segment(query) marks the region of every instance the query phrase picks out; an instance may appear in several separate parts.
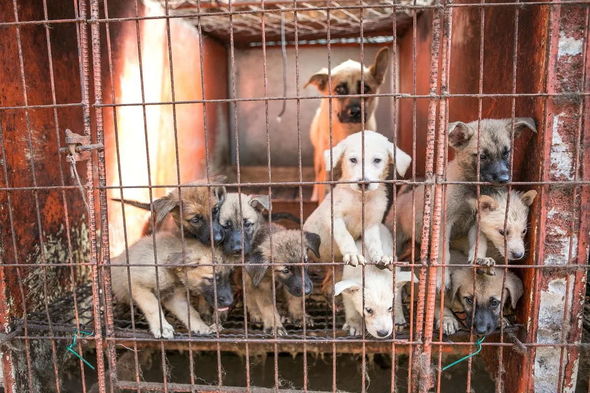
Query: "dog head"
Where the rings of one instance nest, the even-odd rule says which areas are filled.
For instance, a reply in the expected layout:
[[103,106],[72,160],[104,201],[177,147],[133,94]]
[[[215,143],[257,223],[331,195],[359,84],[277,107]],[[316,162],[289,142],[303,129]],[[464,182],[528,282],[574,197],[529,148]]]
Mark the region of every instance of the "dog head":
[[[390,165],[394,165],[399,175],[403,177],[411,162],[411,157],[393,144],[384,136],[376,132],[367,130],[350,135],[331,149],[325,150],[324,155],[326,167],[341,175],[341,180],[355,181],[359,183],[351,183],[350,187],[357,192],[364,188],[368,191],[373,191],[379,187],[379,183],[364,183],[368,182],[376,182],[386,179]],[[363,140],[364,138],[364,158],[362,152]]]
[[178,189],[175,189],[165,196],[154,201],[153,208],[156,214],[156,222],[161,222],[169,212],[174,219],[178,227],[182,229],[188,235],[195,238],[206,245],[210,244],[212,232],[215,244],[220,244],[223,240],[223,232],[219,222],[219,210],[224,201],[226,193],[225,187],[222,186],[209,188],[205,186],[195,186],[202,184],[198,182],[194,182],[187,184],[193,187],[183,187],[179,197]]
[[[265,240],[260,246],[257,258],[253,258],[245,268],[252,280],[254,286],[258,286],[261,281],[264,277],[271,262],[274,270],[274,276],[281,284],[285,286],[291,295],[296,296],[310,295],[313,289],[313,284],[309,276],[307,267],[295,266],[301,262],[308,263],[308,252],[312,252],[315,256],[319,258],[319,249],[321,240],[319,235],[310,232],[295,230],[284,230],[272,234],[272,242],[270,237]],[[302,234],[303,236],[303,250],[301,244]]]
[[[510,202],[508,208],[508,214],[506,214],[507,201],[508,192],[503,192],[492,196],[486,195],[480,195],[479,201],[480,225],[480,229],[485,235],[487,239],[491,241],[502,256],[508,255],[508,259],[513,260],[518,260],[523,258],[525,254],[525,246],[524,242],[527,231],[529,206],[533,203],[537,193],[534,189],[525,193],[521,193],[516,191],[510,191]],[[477,207],[477,200],[471,199],[469,202],[475,210]]]
[[266,195],[248,195],[237,193],[228,193],[219,211],[219,220],[223,233],[223,250],[226,255],[231,255],[240,256],[243,250],[244,255],[249,255],[253,249],[259,233],[266,223],[263,214],[264,211],[270,209],[270,198]]
[[[467,326],[472,327],[477,335],[490,335],[498,326],[500,313],[507,298],[510,298],[513,310],[523,293],[522,281],[513,272],[507,272],[505,282],[504,293],[502,293],[503,276],[504,270],[500,268],[495,268],[496,274],[492,276],[485,273],[475,273],[475,282],[472,268],[456,268],[452,273],[451,279],[450,298],[454,305],[460,305],[467,317]],[[476,312],[473,314],[474,306]]]
[[213,258],[209,250],[204,250],[200,252],[191,252],[187,251],[184,255],[181,253],[173,253],[167,258],[167,263],[177,265],[184,265],[171,267],[174,271],[179,281],[187,288],[197,294],[201,294],[211,306],[216,308],[220,311],[226,311],[229,306],[233,303],[233,294],[230,284],[230,279],[231,267],[222,265],[219,258]]
[[[336,283],[334,295],[345,294],[351,301],[356,312],[363,316],[365,327],[369,334],[376,338],[386,338],[393,333],[393,301],[394,291],[391,287],[391,283],[377,282],[366,283],[364,289],[360,281],[348,279]],[[364,308],[363,305],[363,296],[364,298]]]
[[[466,180],[472,181],[477,179],[477,166],[478,160],[480,167],[480,181],[504,184],[510,181],[511,177],[510,157],[512,150],[512,119],[484,119],[479,122],[479,150],[478,146],[478,121],[473,121],[469,123],[455,122],[449,124],[448,135],[449,145],[456,150],[456,158],[463,170]],[[526,128],[536,133],[536,126],[533,118],[514,118],[514,136],[515,140]]]
[[[361,123],[363,111],[365,123],[375,110],[377,101],[377,97],[350,97],[350,95],[369,94],[377,94],[384,79],[385,73],[389,64],[389,48],[382,48],[375,57],[374,64],[367,68],[356,61],[348,60],[333,68],[329,76],[328,70],[324,68],[312,75],[305,86],[314,85],[324,95],[339,96],[332,100],[332,111],[340,123]],[[364,85],[364,90],[361,85],[361,73]]]

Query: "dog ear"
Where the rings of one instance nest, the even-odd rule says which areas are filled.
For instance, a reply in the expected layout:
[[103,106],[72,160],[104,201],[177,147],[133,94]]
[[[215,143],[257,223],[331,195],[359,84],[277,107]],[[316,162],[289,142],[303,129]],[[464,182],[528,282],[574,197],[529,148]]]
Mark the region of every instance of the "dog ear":
[[385,47],[380,49],[376,55],[374,64],[370,66],[369,71],[375,80],[380,84],[383,82],[385,74],[389,64],[389,47]]
[[[481,211],[488,212],[494,211],[498,208],[498,204],[496,200],[493,198],[487,195],[480,195],[479,200],[479,208]],[[476,209],[477,208],[477,204],[475,204]]]
[[347,291],[350,293],[353,293],[359,290],[360,290],[361,286],[356,281],[348,280],[344,280],[336,283],[335,286],[334,296],[339,296],[342,292]]
[[509,292],[511,301],[511,305],[513,309],[515,309],[519,299],[523,296],[523,285],[521,280],[515,274],[511,272],[507,272],[505,283],[505,289]]
[[[326,168],[330,171],[334,171],[338,165],[341,158],[344,152],[346,145],[343,140],[335,146],[330,149],[326,149],[324,152],[324,159]],[[330,157],[332,160],[332,166],[330,161]]]
[[[536,124],[534,119],[529,117],[518,117],[514,119],[514,133],[515,131],[514,138],[518,137],[525,129],[528,129],[535,133],[537,132]],[[512,123],[512,119],[507,119],[508,123],[508,128],[510,129]]]
[[217,200],[217,204],[220,205],[225,201],[226,195],[227,194],[225,186],[219,186],[213,188],[213,193],[215,197]]
[[394,164],[394,166],[398,174],[403,177],[410,166],[413,158],[406,153],[393,144],[394,143],[389,142],[390,146],[389,152],[391,160]]
[[534,190],[530,190],[520,196],[521,199],[524,204],[528,206],[531,206],[534,201],[535,198],[537,194],[538,193]]
[[450,305],[454,302],[460,287],[461,287],[464,282],[468,274],[472,274],[471,269],[467,268],[457,268],[452,271],[451,276],[451,285],[449,289],[449,295]]
[[320,258],[319,250],[321,242],[321,240],[320,236],[315,233],[304,231],[304,235],[306,240],[306,245],[308,250],[312,251],[314,255],[318,258]]
[[268,268],[268,265],[264,263],[264,259],[260,253],[254,253],[246,262],[245,269],[248,274],[252,280],[253,285],[257,288],[264,277]]
[[250,199],[249,204],[255,209],[260,212],[264,210],[270,210],[271,203],[270,198],[268,195],[255,195],[250,197]]
[[323,68],[311,76],[307,83],[304,85],[304,89],[305,88],[310,85],[315,85],[317,89],[321,92],[322,92],[327,88],[328,82],[329,77],[327,68]]
[[179,201],[177,197],[173,194],[169,194],[153,201],[153,207],[156,214],[156,223],[160,223],[166,216],[166,215],[179,206]]
[[455,122],[449,123],[448,128],[448,141],[450,146],[457,150],[460,150],[466,146],[474,134],[474,130],[466,124],[462,122],[459,121]]

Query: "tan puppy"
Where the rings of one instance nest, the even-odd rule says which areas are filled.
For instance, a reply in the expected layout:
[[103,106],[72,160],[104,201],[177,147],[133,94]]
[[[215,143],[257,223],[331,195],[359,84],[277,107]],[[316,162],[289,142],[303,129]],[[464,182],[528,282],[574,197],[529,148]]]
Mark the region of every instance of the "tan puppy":
[[[349,184],[339,184],[334,187],[332,197],[328,195],[308,218],[303,227],[306,231],[319,234],[321,238],[320,259],[323,263],[332,260],[331,250],[333,246],[335,260],[355,265],[365,263],[365,255],[373,262],[387,265],[393,261],[392,256],[384,255],[380,235],[379,225],[383,218],[387,203],[385,186],[378,182],[386,179],[390,165],[394,165],[400,176],[404,175],[411,162],[411,158],[392,143],[384,136],[373,131],[365,131],[348,136],[332,149],[326,151],[324,158],[328,166],[332,156],[333,169],[342,172],[341,180],[354,182]],[[355,243],[364,232],[365,254]],[[362,157],[362,136],[364,132],[364,157]],[[362,214],[364,204],[364,228],[362,224]],[[333,218],[333,240],[330,236],[332,230],[332,216]],[[333,196],[333,211],[330,203]]]
[[[448,129],[449,144],[455,151],[455,158],[447,165],[447,181],[477,181],[477,165],[479,160],[479,169],[480,181],[491,182],[497,186],[481,186],[481,194],[491,194],[501,189],[500,187],[511,179],[511,170],[510,166],[512,119],[483,119],[479,126],[479,151],[477,137],[478,121],[468,123],[458,122],[450,123]],[[444,263],[448,264],[450,259],[449,243],[452,237],[466,235],[473,224],[476,215],[467,200],[476,197],[476,185],[450,184],[446,188],[446,197],[447,205],[445,210],[446,220],[444,228],[445,233],[440,235],[439,256],[445,255]],[[415,223],[416,239],[419,243],[422,229],[424,194],[424,186],[416,186],[414,190],[416,213],[414,218],[412,208],[412,194],[410,186],[401,188],[396,199],[395,217],[392,208],[386,219],[386,223],[391,230],[395,219],[397,223],[396,237],[399,250],[403,249],[403,244],[412,237],[413,224]],[[514,118],[514,137],[516,138],[526,129],[536,132],[534,120],[530,118]],[[450,285],[448,273],[445,279],[446,287]]]
[[[325,181],[327,171],[323,156],[323,152],[341,141],[348,136],[364,129],[377,129],[374,114],[378,101],[377,97],[349,97],[349,95],[368,94],[377,94],[382,83],[389,63],[389,48],[382,48],[377,54],[373,65],[366,67],[356,61],[348,60],[338,65],[328,75],[328,69],[324,68],[312,75],[305,86],[314,85],[323,95],[338,96],[338,98],[331,99],[323,98],[311,124],[310,135],[311,141],[314,147],[314,168],[316,181]],[[326,193],[324,184],[315,184],[313,190],[312,201],[321,201]],[[365,88],[361,91],[361,73]],[[332,145],[330,145],[330,131],[332,131]]]
[[[308,274],[307,267],[293,265],[308,262],[308,251],[311,251],[314,255],[319,256],[320,237],[316,234],[297,230],[287,230],[279,228],[260,245],[257,250],[247,262],[245,280],[246,304],[250,320],[255,323],[262,323],[264,331],[275,331],[279,335],[287,334],[281,322],[287,320],[295,324],[301,324],[303,320],[303,297],[310,294],[313,288],[313,284]],[[276,307],[275,296],[279,291],[283,293],[287,306],[289,317],[285,318],[281,317]],[[270,269],[274,270],[275,287],[276,293],[273,293],[273,273]],[[304,245],[300,245],[303,237]],[[307,319],[308,325],[312,319]]]
[[[416,280],[411,272],[396,270],[394,287],[394,272],[387,269],[380,269],[374,265],[363,267],[359,266],[355,267],[347,265],[343,269],[342,281],[335,283],[334,296],[342,294],[346,319],[343,329],[350,335],[361,335],[363,323],[370,335],[376,338],[385,338],[392,334],[395,322],[396,332],[402,329],[407,325],[403,310],[401,288],[408,282]],[[384,224],[379,224],[384,255],[390,253],[393,249],[393,239],[391,234]],[[364,270],[364,287],[362,278]],[[357,246],[360,247],[360,241],[357,241]]]
[[[496,260],[503,260],[505,255],[511,260],[521,260],[525,254],[524,240],[528,227],[528,216],[529,208],[535,199],[537,192],[533,190],[523,193],[512,190],[510,192],[504,191],[491,195],[480,195],[479,202],[479,212],[480,216],[479,227],[479,237],[477,223],[473,225],[468,234],[468,249],[463,251],[468,253],[468,260],[481,265],[493,265]],[[477,200],[473,199],[468,201],[475,211],[478,207]],[[454,241],[451,247],[457,248]],[[508,205],[508,195],[510,195],[510,201]],[[494,246],[488,247],[488,243]],[[508,207],[508,214],[505,213]]]
[[[183,249],[181,239],[174,234],[161,232],[155,235],[156,248],[154,251],[154,239],[150,236],[141,239],[130,247],[127,251],[111,260],[111,276],[114,295],[120,302],[128,302],[131,298],[144,314],[154,337],[172,338],[174,329],[164,316],[160,302],[184,324],[197,334],[210,334],[214,328],[205,324],[196,310],[191,306],[186,297],[186,288],[203,296],[210,305],[223,311],[234,301],[229,284],[230,267],[222,265],[219,257],[213,257],[210,249],[194,238],[185,238],[185,257],[182,256]],[[166,264],[181,264],[186,266],[179,267],[171,266],[166,268]],[[213,285],[217,295],[217,304],[214,303]],[[157,288],[160,292],[158,299]],[[140,266],[126,266],[127,264]],[[214,270],[212,264],[217,265]],[[216,276],[212,275],[215,269]]]
[[[473,327],[475,333],[479,335],[487,335],[493,333],[499,325],[500,313],[507,299],[510,298],[510,304],[514,310],[523,292],[522,281],[512,272],[506,272],[504,291],[502,291],[504,269],[494,268],[496,271],[494,275],[475,273],[475,282],[472,268],[453,268],[451,274],[451,286],[445,297],[445,306],[442,327],[444,334],[451,335],[460,330],[460,323],[453,312],[465,312],[467,327]],[[453,251],[453,256],[458,255]],[[475,314],[472,313],[475,306]]]

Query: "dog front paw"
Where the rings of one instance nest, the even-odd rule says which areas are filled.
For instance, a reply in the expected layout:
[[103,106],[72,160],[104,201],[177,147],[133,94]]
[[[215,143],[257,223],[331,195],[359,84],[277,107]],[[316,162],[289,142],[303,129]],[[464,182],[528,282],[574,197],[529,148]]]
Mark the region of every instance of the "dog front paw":
[[408,325],[408,324],[403,314],[403,313],[400,315],[396,315],[394,318],[394,323],[396,332],[400,332],[404,330]]
[[343,330],[349,334],[349,336],[358,336],[362,335],[362,326],[359,324],[352,322],[346,322],[343,326]]
[[394,258],[390,256],[380,255],[382,256],[378,256],[373,259],[373,262],[376,263],[377,267],[382,268],[388,267],[392,265],[394,260]]
[[311,327],[315,326],[313,320],[309,314],[305,314],[305,318],[301,317],[303,316],[298,315],[296,316],[294,315],[282,317],[281,322],[286,325],[292,325],[299,328],[303,327],[303,320],[305,319],[305,323],[306,327]]
[[275,332],[277,336],[283,336],[287,335],[287,332],[285,328],[281,325],[276,325],[278,326],[265,326],[263,330],[265,334],[273,334],[274,336]]
[[174,328],[164,319],[162,319],[161,328],[158,325],[154,327],[154,326],[150,327],[151,332],[155,338],[164,338],[168,339],[173,338],[174,334]]
[[445,335],[450,336],[454,334],[459,330],[460,326],[459,321],[453,316],[449,316],[445,315],[443,318],[442,322],[442,326],[443,332]]
[[197,321],[199,322],[195,322],[191,323],[191,330],[194,334],[199,335],[208,335],[216,331],[217,329],[215,328],[216,324],[213,324],[209,326],[203,322],[201,321]]
[[362,255],[358,254],[345,254],[343,257],[343,262],[352,266],[365,265],[366,262],[364,257]]

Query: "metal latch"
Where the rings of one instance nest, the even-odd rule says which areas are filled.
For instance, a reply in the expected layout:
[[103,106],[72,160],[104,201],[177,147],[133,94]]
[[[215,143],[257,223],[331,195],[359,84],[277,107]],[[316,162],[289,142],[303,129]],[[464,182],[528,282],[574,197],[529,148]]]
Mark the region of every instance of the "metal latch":
[[90,142],[90,137],[88,136],[76,134],[69,129],[65,129],[65,142],[68,147],[60,147],[60,152],[68,153],[67,160],[71,162],[83,161],[89,159],[91,150],[99,149],[103,149],[104,145],[100,143],[92,144]]

